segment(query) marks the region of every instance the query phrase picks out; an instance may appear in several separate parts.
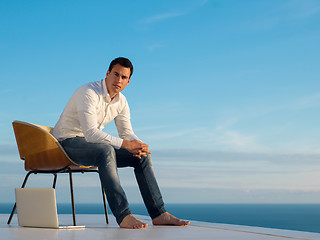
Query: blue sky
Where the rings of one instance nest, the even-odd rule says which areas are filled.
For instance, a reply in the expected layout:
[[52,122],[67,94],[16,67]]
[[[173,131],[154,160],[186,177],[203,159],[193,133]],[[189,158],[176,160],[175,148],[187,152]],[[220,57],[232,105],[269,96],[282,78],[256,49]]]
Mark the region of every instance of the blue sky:
[[[0,190],[1,202],[14,201],[13,188],[21,185],[25,173],[17,152],[11,122],[18,120],[53,126],[74,90],[85,83],[104,78],[109,62],[120,55],[131,59],[135,67],[131,82],[124,92],[129,102],[134,130],[139,137],[150,145],[157,177],[166,201],[174,203],[319,203],[320,195],[320,128],[319,124],[320,88],[320,2],[316,0],[267,0],[221,1],[217,0],[123,1],[8,1],[0,0],[0,78],[1,82],[0,97],[1,106],[0,119]],[[82,176],[75,179],[79,202],[100,202],[99,182],[96,176]],[[130,202],[141,202],[131,169],[121,169],[119,172]],[[61,177],[57,194],[59,202],[69,202],[67,177]],[[51,178],[44,177],[41,182],[34,180],[29,186],[40,187],[50,186]],[[114,124],[105,127],[106,132],[117,135]]]

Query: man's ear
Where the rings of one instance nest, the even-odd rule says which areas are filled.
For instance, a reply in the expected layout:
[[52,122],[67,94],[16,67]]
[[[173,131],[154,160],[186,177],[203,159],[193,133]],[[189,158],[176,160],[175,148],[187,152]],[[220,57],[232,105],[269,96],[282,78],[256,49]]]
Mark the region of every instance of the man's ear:
[[107,78],[110,73],[109,69],[106,74],[106,76]]
[[131,80],[131,78],[128,79],[128,80],[127,86],[130,82]]

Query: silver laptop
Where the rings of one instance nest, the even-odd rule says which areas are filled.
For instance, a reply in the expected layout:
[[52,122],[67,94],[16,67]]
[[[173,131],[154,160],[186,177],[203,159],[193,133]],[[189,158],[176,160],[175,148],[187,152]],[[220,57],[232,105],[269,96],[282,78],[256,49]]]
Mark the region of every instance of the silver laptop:
[[16,188],[15,191],[16,201],[17,207],[18,225],[26,227],[33,227],[54,228],[58,229],[73,228],[83,228],[86,226],[59,226],[58,220],[56,200],[55,193],[55,189],[51,188]]

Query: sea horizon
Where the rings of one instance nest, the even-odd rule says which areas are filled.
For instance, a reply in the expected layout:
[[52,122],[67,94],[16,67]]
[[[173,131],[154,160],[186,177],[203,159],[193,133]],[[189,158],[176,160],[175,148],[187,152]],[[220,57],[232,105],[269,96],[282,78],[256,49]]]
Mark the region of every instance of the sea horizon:
[[[168,203],[166,206],[167,211],[180,218],[197,221],[240,225],[282,229],[320,233],[320,224],[318,224],[320,217],[320,204],[316,203],[307,203],[303,204],[289,203],[213,203]],[[76,203],[75,206],[77,214],[104,214],[103,203]],[[133,214],[144,215],[149,215],[143,203],[131,203],[130,208]],[[58,214],[71,214],[71,203],[57,203]],[[13,203],[0,203],[0,214],[9,214],[13,208]],[[107,212],[111,214],[110,208]]]

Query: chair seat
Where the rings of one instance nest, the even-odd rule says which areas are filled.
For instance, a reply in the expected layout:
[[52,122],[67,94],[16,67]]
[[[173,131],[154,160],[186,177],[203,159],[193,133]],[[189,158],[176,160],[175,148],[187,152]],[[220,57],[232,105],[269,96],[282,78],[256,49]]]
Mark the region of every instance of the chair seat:
[[65,169],[69,169],[73,171],[81,171],[94,170],[98,170],[98,168],[93,166],[89,167],[73,165],[68,165],[68,166],[60,168],[50,168],[42,167],[44,168],[35,167],[31,167],[29,166],[24,168],[29,169],[26,171],[57,171]]
[[98,170],[98,168],[93,166],[89,167],[79,166],[73,165],[71,165],[69,166],[71,170],[75,171],[88,170]]

